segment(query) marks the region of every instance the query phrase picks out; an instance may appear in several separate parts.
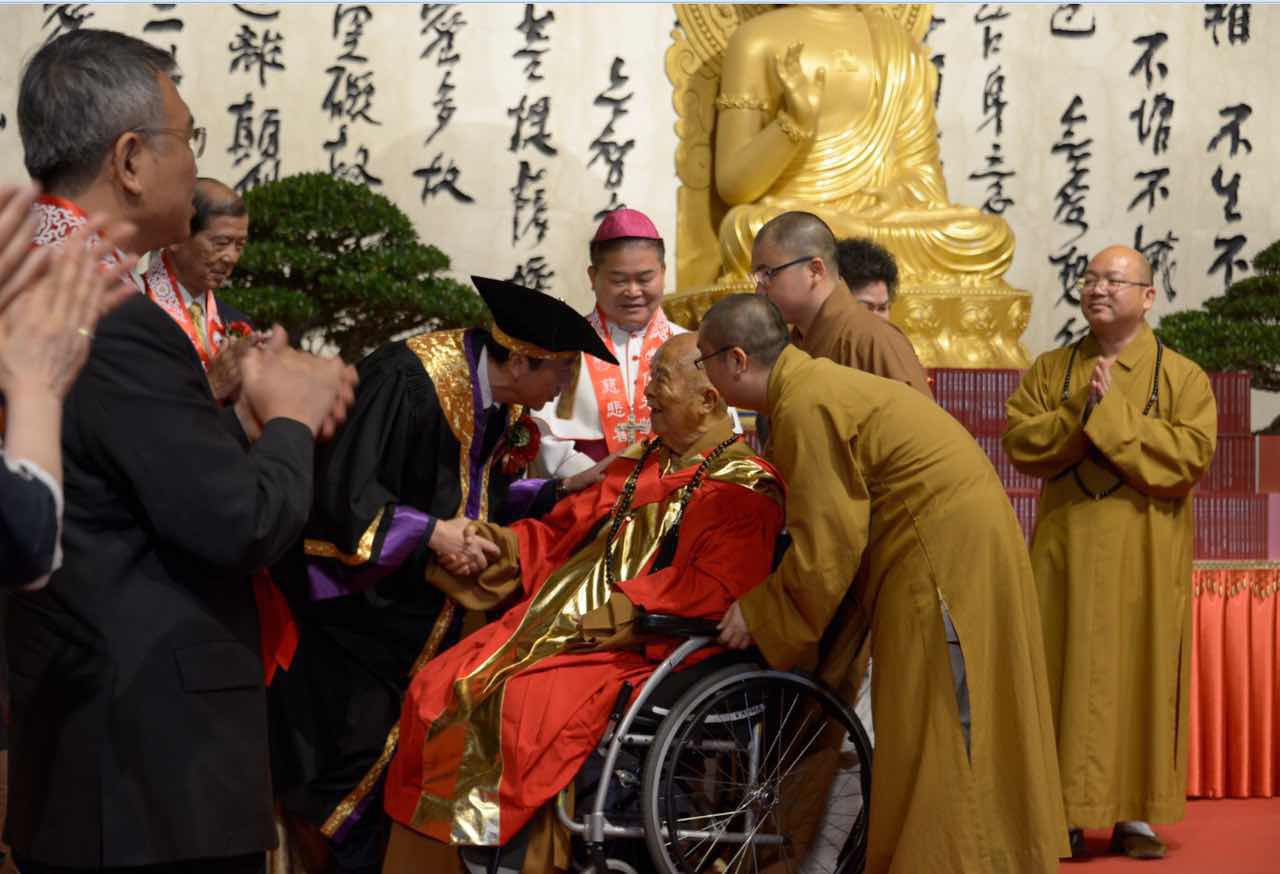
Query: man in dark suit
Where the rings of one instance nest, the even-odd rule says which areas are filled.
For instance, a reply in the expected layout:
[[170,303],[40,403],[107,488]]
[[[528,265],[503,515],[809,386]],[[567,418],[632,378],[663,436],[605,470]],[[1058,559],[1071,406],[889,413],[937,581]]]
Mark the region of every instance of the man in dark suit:
[[[23,874],[44,874],[89,868],[153,872],[247,872],[263,870],[263,851],[274,846],[259,624],[249,573],[277,559],[301,533],[311,501],[314,437],[330,432],[351,400],[351,375],[340,365],[272,344],[245,355],[243,389],[234,407],[218,409],[193,344],[163,310],[141,293],[99,322],[89,361],[67,398],[63,429],[66,502],[62,566],[43,591],[13,597],[6,629],[14,715],[7,834]],[[27,169],[46,192],[37,203],[36,245],[58,245],[92,213],[131,223],[120,248],[135,253],[156,250],[188,234],[195,172],[193,119],[170,77],[174,64],[169,54],[123,34],[80,29],[41,47],[23,72],[17,109]]]

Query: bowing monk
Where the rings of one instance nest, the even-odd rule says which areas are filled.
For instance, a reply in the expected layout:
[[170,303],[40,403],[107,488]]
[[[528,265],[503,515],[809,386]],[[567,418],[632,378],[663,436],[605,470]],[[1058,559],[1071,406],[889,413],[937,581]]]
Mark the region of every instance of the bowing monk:
[[[856,692],[855,654],[869,633],[877,677],[872,689],[877,741],[870,807],[867,871],[873,874],[1056,872],[1058,856],[1067,850],[1034,583],[1020,528],[997,475],[981,449],[956,421],[919,392],[892,381],[813,358],[788,343],[786,326],[774,305],[759,296],[736,295],[716,303],[700,326],[698,343],[709,377],[728,402],[771,415],[773,461],[789,482],[787,527],[793,541],[775,573],[730,607],[721,623],[721,641],[735,648],[755,643],[772,667],[811,669],[848,702]],[[948,646],[949,626],[959,646]]]
[[[568,866],[549,851],[550,800],[572,780],[599,741],[622,683],[641,684],[675,647],[670,641],[641,648],[618,648],[636,608],[714,620],[767,575],[782,522],[780,477],[735,435],[723,400],[698,368],[694,334],[670,338],[654,358],[646,394],[656,438],[630,446],[607,469],[604,481],[562,502],[541,520],[524,519],[507,528],[477,521],[478,537],[496,544],[497,558],[477,575],[453,575],[437,565],[429,579],[470,609],[489,609],[514,602],[501,617],[426,664],[412,682],[402,711],[398,749],[388,772],[384,805],[396,823],[384,871],[457,870],[456,844],[468,848],[462,858],[474,859],[476,847],[504,847],[502,867],[522,868],[519,857],[531,842],[524,872]],[[541,809],[546,820],[526,829]]]
[[1091,330],[1080,342],[1039,356],[1007,404],[1008,424],[1003,446],[1021,471],[1045,479],[1031,552],[1039,595],[1066,810],[1074,858],[1087,854],[1080,828],[1113,827],[1112,850],[1137,858],[1158,858],[1166,851],[1147,822],[1177,822],[1185,811],[1191,615],[1190,584],[1194,534],[1191,491],[1209,466],[1216,444],[1216,407],[1209,381],[1200,367],[1164,346],[1144,320],[1155,299],[1150,265],[1138,251],[1118,246],[1104,249],[1090,263],[1080,285],[1081,307]]

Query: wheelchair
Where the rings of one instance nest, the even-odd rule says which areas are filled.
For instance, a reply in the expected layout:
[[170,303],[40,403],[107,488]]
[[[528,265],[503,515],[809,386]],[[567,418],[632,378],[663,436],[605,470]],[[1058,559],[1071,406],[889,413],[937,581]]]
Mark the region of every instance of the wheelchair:
[[751,651],[718,653],[677,673],[676,668],[716,639],[714,622],[644,613],[636,625],[643,635],[686,638],[637,691],[623,686],[601,743],[574,784],[580,817],[569,813],[569,788],[556,799],[556,818],[574,837],[575,870],[580,874],[639,873],[690,874],[772,871],[811,874],[860,874],[865,864],[872,750],[867,735],[852,709],[821,684],[802,674],[767,669]]

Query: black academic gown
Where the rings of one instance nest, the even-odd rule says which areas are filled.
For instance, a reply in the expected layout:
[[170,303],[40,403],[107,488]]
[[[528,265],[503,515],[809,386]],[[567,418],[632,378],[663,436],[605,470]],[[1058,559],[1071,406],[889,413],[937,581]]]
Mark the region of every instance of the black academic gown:
[[67,867],[136,866],[260,852],[275,845],[268,766],[267,718],[256,606],[248,575],[280,558],[301,533],[312,497],[313,438],[304,424],[280,418],[269,422],[250,448],[231,410],[218,409],[190,341],[163,310],[140,294],[100,321],[89,360],[67,398],[62,435],[65,493],[63,564],[42,591],[11,595],[6,633],[13,708],[7,838],[17,853],[36,862]]
[[[272,683],[273,777],[286,810],[321,826],[358,785],[387,749],[388,734],[399,718],[402,696],[444,604],[443,594],[424,581],[431,526],[415,531],[411,553],[368,589],[359,579],[377,564],[392,535],[397,508],[416,510],[443,521],[460,515],[500,520],[513,477],[501,472],[502,434],[523,410],[518,407],[499,406],[476,415],[474,377],[481,335],[478,331],[450,331],[423,335],[386,345],[360,362],[357,399],[342,430],[318,457],[316,502],[308,529],[307,557],[273,571],[284,583],[299,630],[299,644],[290,667]],[[314,600],[304,564],[349,576],[354,593]],[[461,611],[457,611],[439,647],[446,648],[459,637]],[[379,813],[381,802],[372,786],[360,796]],[[316,553],[335,549],[344,557],[328,559]],[[358,558],[362,537],[369,548]]]

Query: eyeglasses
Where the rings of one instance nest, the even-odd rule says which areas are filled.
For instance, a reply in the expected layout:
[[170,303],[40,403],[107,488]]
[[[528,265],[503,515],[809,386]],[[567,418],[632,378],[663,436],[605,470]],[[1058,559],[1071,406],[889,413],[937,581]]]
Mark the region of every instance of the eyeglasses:
[[737,347],[730,345],[721,348],[716,351],[697,359],[693,362],[693,366],[700,371],[705,369],[705,362],[710,359],[725,353]]
[[776,267],[763,267],[752,271],[749,275],[757,287],[764,287],[769,285],[777,274],[786,268],[811,261],[818,256],[809,255],[792,260]]
[[1105,289],[1120,289],[1126,286],[1145,288],[1150,286],[1150,282],[1141,282],[1105,277],[1083,277],[1075,283],[1074,287],[1078,291],[1090,290],[1096,287],[1101,287]]
[[197,158],[202,156],[205,148],[207,131],[205,127],[194,127],[189,130],[154,127],[137,127],[127,132],[146,134],[165,134],[175,136],[185,141]]

